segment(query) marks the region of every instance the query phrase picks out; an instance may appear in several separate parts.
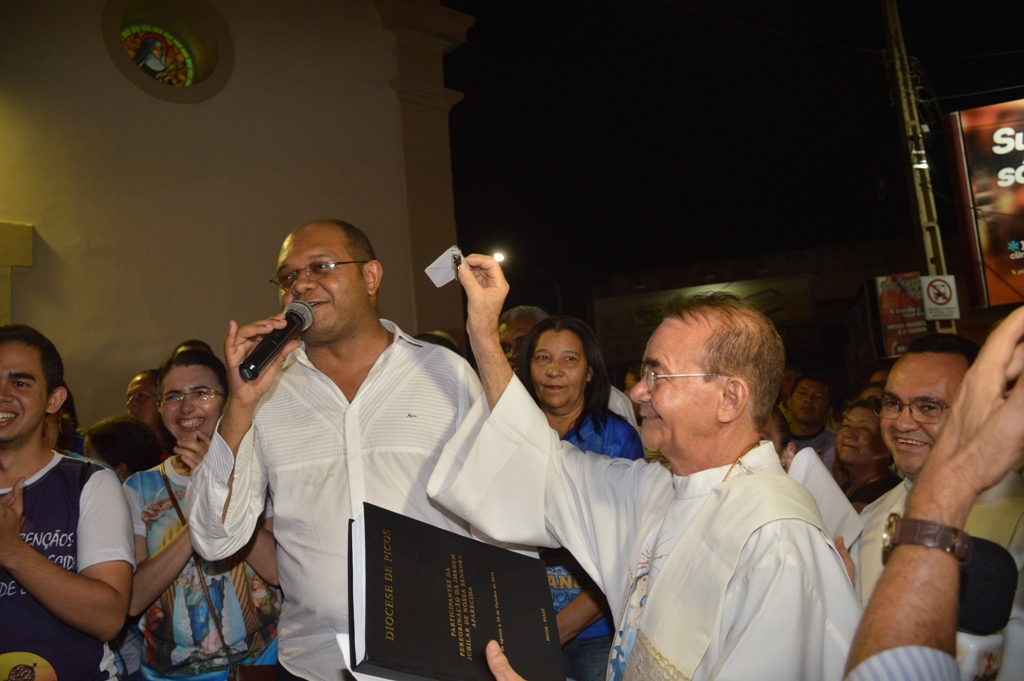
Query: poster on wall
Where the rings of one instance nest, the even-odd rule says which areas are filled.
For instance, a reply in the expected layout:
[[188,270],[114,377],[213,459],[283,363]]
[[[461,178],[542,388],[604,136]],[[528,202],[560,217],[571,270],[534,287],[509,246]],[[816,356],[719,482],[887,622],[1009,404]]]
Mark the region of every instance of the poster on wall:
[[950,150],[957,217],[972,265],[969,281],[972,300],[976,305],[1000,305],[1024,302],[1024,99],[953,113],[945,118],[946,138]]
[[921,281],[919,271],[875,277],[884,357],[896,357],[902,355],[911,341],[929,333],[922,296]]

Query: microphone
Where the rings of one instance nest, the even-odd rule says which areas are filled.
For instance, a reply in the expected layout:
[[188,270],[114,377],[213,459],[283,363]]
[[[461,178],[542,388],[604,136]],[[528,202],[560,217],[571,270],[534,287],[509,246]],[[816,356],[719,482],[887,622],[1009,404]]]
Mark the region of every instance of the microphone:
[[313,311],[310,305],[301,301],[293,301],[284,310],[287,325],[280,329],[276,329],[262,338],[256,347],[249,354],[240,366],[239,371],[244,380],[251,381],[256,380],[266,368],[279,354],[283,346],[309,328],[313,321]]
[[1017,581],[1017,568],[1014,560],[1007,550],[995,543],[978,537],[972,537],[971,557],[961,571],[959,609],[956,638],[957,656],[963,681],[995,678],[1001,666],[1004,642],[1003,630],[1010,618]]

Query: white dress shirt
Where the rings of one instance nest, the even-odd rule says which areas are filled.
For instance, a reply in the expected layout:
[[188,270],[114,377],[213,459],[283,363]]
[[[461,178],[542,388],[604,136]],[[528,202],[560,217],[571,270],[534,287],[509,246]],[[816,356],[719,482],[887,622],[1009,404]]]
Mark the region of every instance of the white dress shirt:
[[[396,336],[394,341],[379,357],[350,403],[332,380],[314,367],[301,347],[290,356],[274,384],[256,408],[253,425],[234,456],[219,434],[214,438],[204,463],[194,471],[189,495],[192,538],[197,551],[209,560],[232,555],[248,541],[259,519],[268,485],[273,500],[279,577],[285,596],[280,623],[279,650],[281,663],[291,672],[306,678],[338,680],[344,663],[334,635],[348,632],[348,521],[361,513],[363,500],[467,536],[469,525],[427,498],[426,485],[439,454],[480,392],[480,383],[464,359],[443,347],[419,343],[383,319],[380,323]],[[234,479],[231,503],[225,520],[220,521],[233,469]]]

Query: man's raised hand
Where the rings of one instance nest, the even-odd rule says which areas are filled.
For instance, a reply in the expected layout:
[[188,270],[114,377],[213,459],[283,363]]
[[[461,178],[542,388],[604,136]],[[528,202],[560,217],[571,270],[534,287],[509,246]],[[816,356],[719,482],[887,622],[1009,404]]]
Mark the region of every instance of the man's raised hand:
[[229,327],[224,343],[224,349],[230,394],[230,400],[247,407],[254,408],[259,399],[271,386],[286,357],[299,346],[299,341],[293,340],[285,344],[281,352],[259,377],[256,381],[244,381],[239,372],[239,367],[265,335],[276,329],[284,328],[287,323],[283,312],[271,317],[240,327],[233,321],[229,322]]
[[944,485],[962,486],[970,494],[976,495],[998,482],[1017,461],[1024,445],[1024,381],[1020,380],[1024,364],[1024,306],[1017,309],[992,332],[962,382],[950,411],[950,415],[924,469],[914,485],[939,477]]
[[239,372],[239,366],[265,335],[276,329],[284,328],[287,323],[283,312],[269,318],[241,327],[231,320],[224,344],[229,394],[219,426],[218,431],[230,449],[237,454],[239,444],[251,426],[253,414],[260,399],[271,387],[287,356],[299,347],[299,340],[292,340],[285,344],[281,352],[267,367],[255,381],[244,381]]
[[493,408],[512,378],[512,371],[501,348],[498,333],[499,319],[509,288],[500,267],[494,259],[480,254],[466,256],[458,269],[458,277],[467,294],[467,329],[488,404]]
[[472,335],[476,333],[497,334],[498,322],[509,288],[508,284],[499,265],[493,258],[478,254],[471,254],[464,257],[464,263],[458,267],[458,278],[466,292],[468,301],[467,310],[467,331]]

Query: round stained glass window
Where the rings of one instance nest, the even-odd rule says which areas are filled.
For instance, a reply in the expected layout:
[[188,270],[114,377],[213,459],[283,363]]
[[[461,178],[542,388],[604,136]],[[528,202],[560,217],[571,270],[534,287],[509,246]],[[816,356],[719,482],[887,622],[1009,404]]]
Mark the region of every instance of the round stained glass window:
[[233,43],[227,24],[209,0],[106,0],[102,19],[104,44],[114,65],[132,84],[153,97],[174,103],[194,103],[207,100],[223,89],[231,75],[234,59]]
[[195,83],[195,63],[189,51],[182,42],[169,32],[151,25],[133,25],[122,29],[121,36],[123,46],[132,62],[145,74],[158,82],[177,87],[186,87]]

